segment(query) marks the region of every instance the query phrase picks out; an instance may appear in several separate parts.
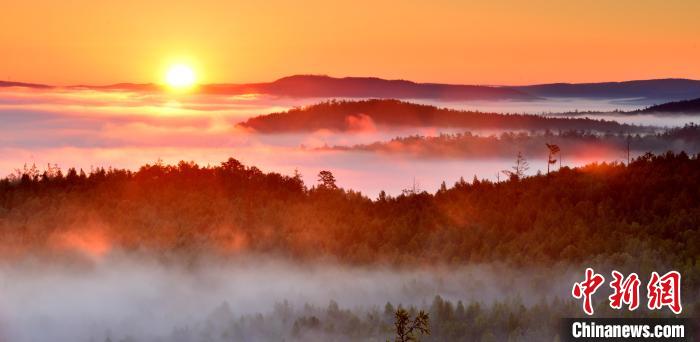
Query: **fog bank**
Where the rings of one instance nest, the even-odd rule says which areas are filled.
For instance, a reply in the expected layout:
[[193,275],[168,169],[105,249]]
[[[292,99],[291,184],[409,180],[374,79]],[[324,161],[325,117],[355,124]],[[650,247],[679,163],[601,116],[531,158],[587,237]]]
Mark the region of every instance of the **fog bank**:
[[[136,341],[156,341],[165,339],[178,329],[195,328],[210,318],[212,312],[227,310],[235,317],[269,313],[283,305],[291,310],[311,310],[308,306],[326,308],[333,300],[342,308],[348,308],[360,313],[383,309],[386,303],[422,306],[429,305],[437,294],[450,301],[479,302],[487,306],[494,301],[518,298],[526,305],[531,305],[543,298],[566,298],[575,272],[562,271],[553,282],[540,271],[529,269],[514,269],[496,265],[472,265],[455,268],[441,267],[413,270],[397,270],[386,267],[355,267],[326,264],[302,265],[268,259],[221,263],[217,261],[190,267],[176,266],[112,255],[103,260],[72,266],[31,262],[1,266],[0,271],[0,341],[102,341],[110,335],[115,342],[128,335]],[[271,324],[263,326],[280,334],[290,333],[286,327]]]

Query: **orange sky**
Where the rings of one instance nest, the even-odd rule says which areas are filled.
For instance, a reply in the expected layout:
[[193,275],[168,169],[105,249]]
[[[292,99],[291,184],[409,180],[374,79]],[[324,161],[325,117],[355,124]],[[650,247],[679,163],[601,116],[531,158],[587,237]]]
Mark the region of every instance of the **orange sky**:
[[488,84],[519,84],[561,81],[576,82],[674,77],[700,78],[700,0],[633,1],[551,1],[351,1],[347,2],[327,1],[286,2],[278,1],[215,1],[193,0],[167,1],[47,1],[5,1],[0,12],[0,79],[57,84],[136,82],[160,82],[168,63],[184,61],[193,64],[202,82],[243,82],[266,81],[292,74],[307,73],[341,76],[374,76],[438,82]]

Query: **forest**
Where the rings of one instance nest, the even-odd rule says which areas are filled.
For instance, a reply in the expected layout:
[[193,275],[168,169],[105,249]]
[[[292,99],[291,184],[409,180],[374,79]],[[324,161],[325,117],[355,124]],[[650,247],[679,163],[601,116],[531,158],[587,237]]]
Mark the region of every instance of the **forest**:
[[[376,199],[339,187],[331,170],[320,170],[317,184],[304,184],[299,174],[266,173],[231,158],[215,166],[200,166],[191,162],[145,165],[136,171],[119,169],[63,170],[54,165],[43,170],[29,165],[0,181],[0,254],[4,263],[15,263],[28,258],[53,263],[98,260],[118,252],[171,264],[196,265],[202,261],[270,257],[302,264],[324,263],[354,267],[387,267],[396,270],[444,266],[499,264],[512,269],[534,270],[543,277],[560,280],[561,270],[585,264],[603,272],[613,269],[642,274],[673,269],[683,273],[684,316],[697,311],[697,290],[700,286],[700,160],[697,155],[670,152],[656,155],[648,153],[627,164],[593,164],[577,168],[563,167],[551,173],[525,177],[516,169],[500,182],[475,179],[442,186],[434,195],[411,187],[398,196],[379,195]],[[327,308],[279,304],[270,312],[261,307],[259,314],[233,314],[225,302],[204,320],[175,328],[167,341],[215,341],[247,336],[250,340],[349,341],[356,340],[383,341],[392,336],[391,313],[403,304],[413,316],[420,309],[430,313],[431,334],[420,338],[425,341],[453,341],[548,340],[554,337],[558,318],[578,314],[580,309],[571,299],[548,296],[521,304],[519,297],[508,297],[486,301],[435,298],[432,304],[378,303],[370,308],[342,308],[332,301]],[[105,341],[144,341],[114,329]],[[103,340],[104,331],[94,337]],[[606,313],[603,302],[599,312]]]
[[251,118],[239,124],[242,127],[262,133],[305,132],[327,129],[337,131],[353,131],[365,129],[365,124],[390,126],[423,127],[449,127],[469,129],[535,130],[586,130],[602,132],[654,132],[650,127],[630,125],[602,119],[553,117],[525,114],[503,114],[450,109],[389,99],[374,99],[358,101],[332,100],[305,107],[291,109],[285,112],[272,113]]
[[694,99],[677,101],[665,103],[657,105],[650,106],[635,112],[651,113],[685,113],[687,114],[700,112],[700,98],[696,98]]
[[700,152],[700,130],[697,125],[690,124],[683,127],[669,129],[661,132],[646,134],[599,133],[591,131],[581,131],[573,130],[554,132],[548,130],[544,132],[505,132],[498,135],[480,135],[469,132],[451,134],[445,133],[435,136],[422,136],[418,135],[395,138],[389,141],[367,144],[323,146],[316,150],[324,150],[378,152],[392,154],[403,154],[423,158],[469,158],[513,156],[520,152],[527,156],[540,156],[547,153],[546,144],[555,144],[561,149],[560,156],[565,154],[569,158],[596,156],[600,159],[610,158],[614,159],[626,156],[628,148],[635,153],[643,153],[649,151],[661,153],[671,150],[678,152],[685,151],[692,153]]
[[435,194],[409,189],[395,198],[382,193],[375,199],[338,187],[331,171],[319,172],[319,184],[305,185],[298,174],[290,176],[264,172],[253,166],[246,166],[232,158],[216,166],[204,167],[191,163],[145,165],[135,172],[119,169],[61,170],[53,166],[43,171],[29,166],[0,182],[0,251],[5,259],[34,251],[57,251],[62,240],[69,241],[75,228],[98,234],[105,241],[106,247],[193,256],[205,253],[269,253],[300,260],[329,256],[347,264],[380,263],[399,264],[498,261],[520,264],[524,262],[547,264],[561,260],[578,261],[613,257],[622,261],[654,261],[688,269],[688,281],[695,284],[698,274],[693,270],[700,240],[697,229],[700,218],[700,159],[683,153],[646,154],[629,164],[593,164],[578,168],[565,167],[546,175],[508,179],[498,182],[475,179],[469,182],[463,179],[448,187],[445,183]]
[[[280,341],[284,340],[299,341],[385,341],[395,333],[394,323],[397,307],[390,302],[362,311],[341,307],[334,301],[330,301],[326,307],[320,307],[307,304],[300,308],[295,307],[287,302],[278,303],[270,313],[264,314],[236,316],[228,303],[224,302],[210,313],[205,322],[194,328],[176,327],[168,337],[169,341],[232,341],[249,340]],[[424,310],[430,318],[430,334],[417,335],[423,342],[454,341],[479,341],[488,342],[522,340],[533,341],[556,341],[559,317],[575,314],[577,307],[559,300],[541,302],[533,306],[526,306],[515,297],[488,305],[478,302],[450,301],[436,295],[432,301],[420,307],[412,306],[404,308],[410,317],[416,316],[420,310]],[[113,341],[133,342],[137,340],[126,335]]]

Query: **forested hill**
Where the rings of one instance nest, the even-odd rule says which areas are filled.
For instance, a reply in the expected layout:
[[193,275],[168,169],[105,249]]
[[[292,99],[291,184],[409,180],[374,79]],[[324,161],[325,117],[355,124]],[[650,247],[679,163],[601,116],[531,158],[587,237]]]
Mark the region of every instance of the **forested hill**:
[[621,124],[617,122],[584,118],[545,117],[534,115],[489,113],[449,109],[388,99],[376,99],[360,101],[329,101],[306,107],[292,109],[287,111],[258,116],[239,124],[240,126],[264,133],[299,132],[326,129],[341,131],[354,131],[368,129],[377,125],[401,127],[450,127],[470,129],[477,129],[574,130],[592,130],[604,132],[643,131],[645,128]]
[[373,77],[348,77],[338,78],[321,75],[293,75],[267,83],[205,85],[202,90],[208,93],[228,94],[232,93],[253,94],[269,94],[279,96],[284,96],[314,98],[324,97],[359,98],[368,98],[373,97],[411,99],[430,99],[446,101],[475,100],[534,100],[536,97],[511,88],[474,85],[428,83],[418,83],[406,80],[390,80]]
[[517,132],[505,132],[498,135],[480,135],[469,132],[431,136],[423,136],[417,135],[395,138],[388,141],[379,141],[367,144],[324,146],[314,150],[356,151],[389,154],[400,154],[418,158],[433,159],[496,158],[511,157],[521,153],[529,158],[541,156],[547,149],[546,144],[556,144],[568,158],[582,157],[587,158],[595,157],[599,160],[612,160],[625,157],[628,148],[636,154],[648,152],[663,153],[670,150],[677,152],[686,151],[690,153],[700,153],[700,126],[690,124],[682,127],[677,127],[653,134],[598,134],[594,132],[578,131],[543,132],[539,133]]
[[30,83],[21,82],[5,81],[0,80],[0,88],[7,87],[14,87],[35,88],[51,88],[51,86],[42,84]]
[[697,272],[684,262],[700,256],[700,159],[682,154],[640,157],[629,166],[601,164],[572,169],[566,168],[551,174],[493,183],[488,181],[458,182],[433,194],[411,191],[397,197],[383,196],[373,200],[355,192],[337,188],[331,173],[322,173],[324,183],[307,188],[299,178],[264,172],[231,159],[216,167],[203,167],[183,162],[176,166],[146,165],[136,172],[98,169],[88,174],[70,169],[65,174],[54,169],[42,172],[29,168],[18,176],[0,180],[0,255],[6,260],[33,254],[48,255],[80,254],[101,255],[115,249],[130,250],[189,258],[202,255],[276,255],[299,260],[326,258],[354,264],[391,263],[404,264],[483,262],[494,261],[536,264],[614,259],[619,264],[662,264],[683,269],[684,281],[692,282]]
[[695,98],[697,99],[678,101],[674,102],[670,102],[658,105],[651,106],[639,111],[645,113],[700,113],[700,98]]
[[509,87],[534,96],[560,98],[605,98],[610,99],[614,98],[621,99],[655,99],[665,101],[686,99],[696,97],[700,92],[700,81],[688,79],[676,79],[671,78],[667,79],[634,80],[615,82],[581,83],[557,83],[532,85]]

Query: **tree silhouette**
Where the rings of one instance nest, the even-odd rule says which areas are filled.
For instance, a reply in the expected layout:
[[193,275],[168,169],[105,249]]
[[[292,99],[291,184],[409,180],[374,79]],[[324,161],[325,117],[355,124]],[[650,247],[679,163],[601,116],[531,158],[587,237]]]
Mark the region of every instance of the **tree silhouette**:
[[413,182],[410,188],[407,188],[402,190],[402,194],[405,196],[409,196],[419,194],[421,191],[420,186],[416,181],[415,176],[413,179]]
[[550,170],[550,166],[551,164],[555,164],[557,160],[553,158],[555,157],[554,156],[560,152],[560,149],[558,145],[553,144],[545,143],[549,151],[548,157],[547,170],[547,174],[549,174]]
[[404,342],[419,341],[415,334],[430,335],[429,318],[428,314],[421,310],[415,318],[411,320],[408,312],[399,306],[395,313],[395,320],[394,324],[396,331],[395,342]]
[[438,191],[441,193],[443,193],[447,192],[447,186],[445,182],[446,181],[442,181],[442,182]]
[[518,152],[516,159],[516,163],[511,169],[513,170],[503,170],[502,172],[512,180],[520,180],[525,176],[525,172],[529,169],[529,164],[524,157],[521,152]]
[[331,172],[326,170],[323,170],[319,172],[318,177],[319,186],[324,188],[331,189],[337,189],[336,180],[334,176]]

